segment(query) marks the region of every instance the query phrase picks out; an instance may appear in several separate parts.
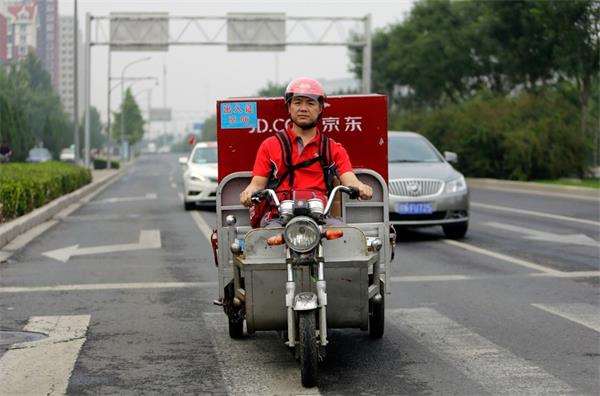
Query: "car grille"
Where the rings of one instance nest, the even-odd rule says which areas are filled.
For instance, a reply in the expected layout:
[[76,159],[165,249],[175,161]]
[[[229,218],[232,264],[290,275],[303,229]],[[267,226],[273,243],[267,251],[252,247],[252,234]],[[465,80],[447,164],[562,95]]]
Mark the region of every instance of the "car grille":
[[406,197],[419,197],[435,195],[440,193],[444,185],[443,181],[434,179],[397,179],[389,182],[389,191],[391,195]]

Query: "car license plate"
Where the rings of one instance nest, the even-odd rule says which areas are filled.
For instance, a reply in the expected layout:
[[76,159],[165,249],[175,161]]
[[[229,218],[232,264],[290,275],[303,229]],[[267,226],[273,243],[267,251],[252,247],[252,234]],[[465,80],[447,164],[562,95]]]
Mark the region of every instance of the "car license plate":
[[396,206],[396,211],[400,214],[429,214],[433,213],[432,203],[398,203]]

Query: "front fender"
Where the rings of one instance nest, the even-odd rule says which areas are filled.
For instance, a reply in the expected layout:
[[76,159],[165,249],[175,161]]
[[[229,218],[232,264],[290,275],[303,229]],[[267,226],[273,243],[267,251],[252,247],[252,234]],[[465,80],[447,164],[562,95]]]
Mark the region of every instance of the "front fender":
[[294,298],[294,302],[293,307],[294,311],[304,311],[313,310],[318,308],[318,304],[317,295],[311,292],[303,292],[298,294]]

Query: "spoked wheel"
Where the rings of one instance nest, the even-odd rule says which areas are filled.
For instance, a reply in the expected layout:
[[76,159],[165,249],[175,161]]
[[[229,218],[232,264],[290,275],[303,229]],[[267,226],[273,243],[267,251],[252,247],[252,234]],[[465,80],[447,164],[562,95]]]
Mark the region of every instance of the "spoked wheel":
[[316,385],[318,374],[318,362],[319,354],[316,333],[316,324],[315,311],[300,311],[298,316],[299,318],[298,324],[299,334],[299,350],[301,369],[301,382],[304,387],[312,387]]
[[371,338],[375,338],[377,339],[382,337],[384,333],[385,321],[385,296],[384,283],[380,281],[380,293],[382,298],[380,302],[376,303],[370,299],[369,304],[369,334]]

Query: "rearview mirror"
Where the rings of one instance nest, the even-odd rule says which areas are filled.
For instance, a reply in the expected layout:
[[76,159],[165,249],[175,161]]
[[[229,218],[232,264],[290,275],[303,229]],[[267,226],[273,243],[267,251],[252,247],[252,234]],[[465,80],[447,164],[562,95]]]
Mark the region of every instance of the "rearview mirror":
[[186,165],[188,160],[187,157],[180,157],[179,160],[179,164],[182,165]]
[[444,157],[446,161],[453,163],[457,163],[458,161],[458,156],[456,153],[448,151],[445,151],[444,153]]

